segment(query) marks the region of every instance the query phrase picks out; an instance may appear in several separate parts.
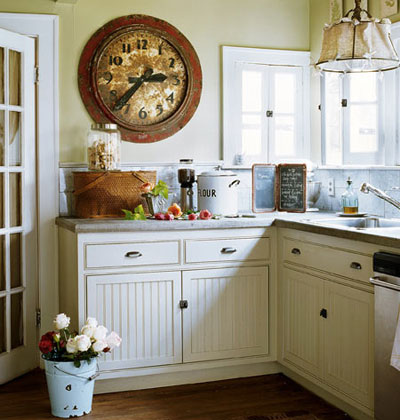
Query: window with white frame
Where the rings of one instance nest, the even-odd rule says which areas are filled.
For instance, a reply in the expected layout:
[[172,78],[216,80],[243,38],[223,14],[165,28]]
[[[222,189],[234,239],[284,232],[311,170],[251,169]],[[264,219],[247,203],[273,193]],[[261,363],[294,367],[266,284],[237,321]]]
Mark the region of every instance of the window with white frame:
[[[400,132],[400,69],[394,71],[363,73],[358,73],[343,75],[335,73],[323,73],[321,80],[322,161],[323,165],[361,165],[365,166],[382,165],[391,166],[400,164],[399,136]],[[392,40],[398,52],[400,51],[400,23],[392,24]]]
[[247,165],[257,162],[274,162],[286,159],[309,158],[309,53],[305,52],[267,50],[250,48],[223,47],[224,125],[224,160],[227,165],[243,164]]

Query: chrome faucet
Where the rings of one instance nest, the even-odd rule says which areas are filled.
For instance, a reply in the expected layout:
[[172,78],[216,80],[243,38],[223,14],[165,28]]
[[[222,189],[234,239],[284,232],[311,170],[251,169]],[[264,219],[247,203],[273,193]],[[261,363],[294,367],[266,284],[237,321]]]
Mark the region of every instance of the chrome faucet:
[[379,198],[380,198],[396,207],[396,208],[400,210],[400,202],[394,199],[388,195],[383,191],[375,187],[368,183],[363,183],[360,188],[360,191],[366,194],[370,192],[377,196]]

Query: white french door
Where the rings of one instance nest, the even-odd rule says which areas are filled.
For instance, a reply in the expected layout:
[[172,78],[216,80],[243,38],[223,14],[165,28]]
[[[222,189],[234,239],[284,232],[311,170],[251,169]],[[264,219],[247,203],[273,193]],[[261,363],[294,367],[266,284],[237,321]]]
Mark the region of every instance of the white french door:
[[36,320],[35,313],[37,294],[37,269],[36,198],[35,145],[35,89],[34,85],[35,43],[32,38],[0,29],[0,383],[6,382],[28,371],[37,366],[38,357]]

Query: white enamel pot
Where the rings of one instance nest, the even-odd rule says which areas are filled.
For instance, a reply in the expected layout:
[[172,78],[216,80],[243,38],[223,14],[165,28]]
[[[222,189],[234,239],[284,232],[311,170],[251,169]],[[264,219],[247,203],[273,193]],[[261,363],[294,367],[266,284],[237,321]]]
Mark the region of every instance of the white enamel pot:
[[237,175],[230,171],[214,170],[216,171],[204,172],[197,176],[198,190],[198,210],[202,210],[207,209],[214,214],[223,215],[237,215],[238,211],[238,197],[237,186],[241,183],[237,176]]

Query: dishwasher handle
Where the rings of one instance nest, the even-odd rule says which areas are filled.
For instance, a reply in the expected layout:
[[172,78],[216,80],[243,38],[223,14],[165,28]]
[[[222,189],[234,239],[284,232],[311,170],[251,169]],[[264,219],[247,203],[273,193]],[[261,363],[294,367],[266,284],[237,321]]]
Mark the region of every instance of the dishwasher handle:
[[376,286],[382,287],[396,291],[400,292],[400,279],[398,279],[398,284],[393,283],[386,279],[380,276],[374,276],[370,278],[370,282]]

